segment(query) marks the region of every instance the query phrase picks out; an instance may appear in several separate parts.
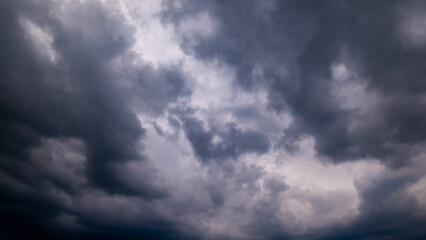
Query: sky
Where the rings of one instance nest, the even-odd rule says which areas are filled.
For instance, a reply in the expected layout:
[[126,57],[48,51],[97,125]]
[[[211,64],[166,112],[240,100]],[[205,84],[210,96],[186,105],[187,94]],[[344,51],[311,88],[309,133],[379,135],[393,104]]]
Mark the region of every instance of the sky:
[[426,48],[426,1],[250,0],[215,1],[201,0],[33,0],[2,0],[0,7],[0,239],[171,239],[240,240],[426,240]]

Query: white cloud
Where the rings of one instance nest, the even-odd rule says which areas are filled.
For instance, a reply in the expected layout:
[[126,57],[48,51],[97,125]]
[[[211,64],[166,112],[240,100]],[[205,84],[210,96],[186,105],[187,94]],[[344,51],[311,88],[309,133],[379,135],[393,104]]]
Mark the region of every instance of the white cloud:
[[21,25],[31,40],[33,44],[33,46],[37,52],[41,56],[45,58],[53,64],[57,63],[59,56],[52,45],[53,41],[53,38],[49,32],[36,24],[30,20],[24,17],[21,17],[20,20]]
[[344,163],[336,165],[323,163],[316,156],[313,138],[303,138],[298,143],[300,150],[294,154],[290,154],[278,149],[260,157],[246,157],[244,161],[254,164],[256,164],[265,169],[266,173],[265,177],[270,176],[278,176],[289,185],[289,189],[280,196],[281,206],[278,214],[288,228],[296,234],[319,229],[336,224],[347,224],[358,216],[358,205],[360,201],[357,190],[354,185],[354,181],[361,181],[384,171],[386,168],[377,161],[365,159],[361,161]]

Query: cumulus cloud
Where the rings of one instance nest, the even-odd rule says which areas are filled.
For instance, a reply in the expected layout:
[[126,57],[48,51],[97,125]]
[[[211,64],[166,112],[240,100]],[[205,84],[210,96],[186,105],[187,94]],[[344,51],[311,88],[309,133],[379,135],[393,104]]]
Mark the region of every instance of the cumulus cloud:
[[39,0],[35,1],[2,1],[0,6],[0,212],[3,218],[0,237],[10,239],[305,239],[424,239],[426,218],[425,150],[426,146],[425,43],[425,4],[420,1],[229,1],[111,1],[105,0],[67,1]]

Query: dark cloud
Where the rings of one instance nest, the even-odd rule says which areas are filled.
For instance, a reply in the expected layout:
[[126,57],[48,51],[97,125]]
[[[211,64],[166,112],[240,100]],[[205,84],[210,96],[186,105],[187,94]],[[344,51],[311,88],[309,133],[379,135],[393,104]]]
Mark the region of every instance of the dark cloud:
[[[426,6],[422,1],[205,1],[163,1],[161,8],[150,20],[142,8],[133,8],[129,2],[95,1],[66,2],[42,0],[32,2],[7,0],[0,3],[0,168],[0,238],[9,239],[363,239],[425,239],[424,190],[424,163],[426,139],[425,81],[426,37],[424,29]],[[150,62],[134,47],[145,32],[161,45],[179,44],[180,50],[164,48],[164,56],[171,49],[182,55],[176,63]],[[159,19],[165,24],[152,29],[143,27]],[[232,81],[222,97],[222,82]],[[162,39],[171,34],[171,43]]]
[[[425,19],[415,15],[426,11],[425,5],[419,1],[361,1],[351,2],[329,1],[272,1],[268,3],[229,1],[210,1],[202,5],[184,0],[189,9],[180,8],[169,2],[165,4],[167,10],[164,19],[165,23],[178,25],[186,16],[200,12],[208,12],[218,26],[213,36],[207,39],[201,37],[191,43],[182,36],[181,45],[186,51],[202,60],[221,59],[236,70],[236,84],[250,93],[259,88],[267,88],[269,105],[278,112],[290,112],[294,119],[289,129],[285,130],[281,145],[291,152],[297,151],[296,142],[304,136],[314,136],[315,148],[321,157],[333,163],[339,163],[369,158],[375,158],[394,168],[409,166],[414,159],[422,158],[424,150],[420,150],[425,143],[425,89],[424,73],[425,47],[420,23]],[[380,194],[392,185],[391,189],[404,182],[400,179],[388,183],[377,183],[371,190],[361,191],[361,216],[351,229],[339,235],[335,239],[421,239],[425,231],[419,230],[424,218],[413,217],[418,209],[415,200],[404,194],[392,200]],[[187,134],[198,154],[203,157],[210,157],[212,135],[202,129],[201,125],[195,122],[190,126],[198,126]],[[355,84],[339,92],[333,88],[335,78],[341,78]],[[357,107],[346,108],[341,100],[334,100],[337,94],[343,94],[344,99]],[[352,100],[349,95],[356,88],[361,88],[364,95],[359,94]],[[343,63],[345,73],[340,73],[332,67]],[[260,204],[258,214],[267,214],[272,208],[263,209]],[[367,96],[375,96],[376,102],[363,99]],[[339,76],[353,70],[352,76]],[[277,232],[271,229],[262,233]],[[389,201],[389,209],[383,206]],[[277,236],[286,234],[278,232]]]
[[[138,108],[140,108],[143,112],[155,115],[159,115],[163,113],[169,103],[174,102],[180,97],[190,96],[190,91],[185,84],[185,78],[189,78],[180,70],[179,66],[161,66],[160,69],[155,69],[147,63],[140,62],[134,54],[129,54],[122,57],[123,65],[120,71],[120,79],[127,81],[132,85],[135,96],[134,100]],[[139,64],[132,64],[132,62],[136,62]]]
[[[0,7],[1,17],[0,86],[1,90],[0,105],[0,160],[2,176],[1,205],[2,224],[1,237],[8,239],[25,239],[30,236],[39,239],[70,238],[113,238],[121,236],[131,239],[143,237],[170,239],[176,231],[166,222],[149,227],[118,225],[97,225],[97,221],[81,212],[72,210],[65,199],[77,199],[89,191],[98,191],[110,194],[128,195],[144,199],[163,198],[168,193],[156,174],[156,170],[137,144],[146,133],[133,110],[135,98],[149,105],[159,115],[166,104],[177,98],[186,83],[176,70],[154,70],[147,66],[125,71],[138,79],[130,79],[132,87],[125,86],[118,81],[123,75],[119,71],[111,70],[110,63],[120,54],[124,54],[133,42],[133,29],[124,24],[123,19],[111,15],[100,2],[90,1],[65,6],[71,19],[58,19],[62,7],[48,1],[25,2],[21,1],[3,1]],[[56,62],[49,61],[32,41],[33,33],[27,29],[35,26],[52,36],[51,46],[56,55]],[[63,228],[56,229],[55,219],[62,214],[70,214],[77,219],[75,224],[81,227],[82,231],[62,233]],[[158,85],[153,86],[149,81]]]
[[[51,29],[54,40],[53,44],[62,59],[55,67],[47,62],[38,60],[39,56],[26,41],[25,32],[21,31],[20,19],[16,8],[4,8],[10,18],[15,20],[10,22],[15,25],[12,33],[5,33],[6,39],[5,51],[2,55],[2,90],[2,115],[5,122],[2,126],[14,125],[20,129],[18,133],[24,131],[29,134],[20,134],[9,139],[16,139],[20,149],[14,154],[24,156],[31,146],[24,142],[34,142],[41,137],[77,137],[83,139],[87,147],[88,157],[87,170],[94,183],[105,187],[112,191],[123,190],[127,188],[114,179],[111,166],[115,162],[135,160],[140,158],[139,154],[135,148],[135,143],[144,133],[134,113],[126,107],[126,100],[119,91],[120,87],[110,76],[110,72],[106,67],[107,62],[116,52],[124,50],[131,40],[123,33],[117,38],[113,38],[101,29],[103,42],[85,40],[81,33],[67,32],[62,25],[51,17],[40,23],[42,27],[52,21]],[[94,3],[87,3],[87,6],[81,6],[88,11],[82,13],[83,17],[93,11],[100,11]],[[38,16],[24,15],[35,22],[41,21]],[[118,24],[111,19],[105,19],[111,21],[111,25]],[[20,52],[24,56],[17,56],[15,51]],[[119,186],[113,188],[113,182]],[[42,6],[36,5],[31,7],[37,8]],[[104,184],[109,178],[111,182]],[[27,159],[18,159],[19,162]],[[6,46],[9,41],[11,46]],[[9,142],[6,138],[3,142]]]
[[417,199],[410,194],[407,194],[406,190],[410,183],[417,181],[418,175],[415,173],[401,174],[393,176],[376,176],[374,184],[370,183],[366,185],[356,184],[357,188],[362,200],[359,210],[361,211],[361,216],[349,227],[341,228],[337,228],[327,236],[321,239],[392,239],[423,239],[426,233],[421,229],[424,222],[424,216],[418,213],[419,207]]
[[[211,125],[211,130],[204,130],[203,121],[190,117],[185,116],[181,119],[183,123],[183,129],[195,152],[203,161],[216,160],[220,160],[228,158],[237,159],[242,153],[254,153],[261,154],[267,152],[270,147],[270,144],[267,136],[255,131],[249,130],[244,131],[240,129],[238,129],[235,123],[227,123],[224,130]],[[214,142],[214,137],[218,138],[217,142]]]
[[[192,6],[189,10],[180,8],[175,9],[173,4],[165,4],[169,11],[164,18],[166,22],[176,22],[197,11],[208,11],[217,22],[218,28],[213,37],[207,39],[201,38],[193,45],[182,39],[183,48],[201,59],[220,59],[234,67],[237,75],[236,80],[239,85],[248,91],[256,86],[266,86],[269,90],[268,98],[270,106],[279,111],[290,111],[294,114],[295,120],[290,129],[285,132],[285,138],[294,138],[294,135],[308,134],[315,137],[317,151],[334,162],[339,162],[367,157],[379,158],[393,166],[407,165],[409,156],[402,156],[386,146],[388,143],[396,145],[403,144],[411,145],[424,143],[425,136],[423,127],[425,124],[423,95],[425,90],[422,64],[424,57],[424,48],[407,47],[401,39],[400,26],[400,10],[405,5],[411,6],[405,11],[412,11],[416,8],[424,9],[424,5],[418,2],[378,1],[372,3],[365,1],[346,3],[334,1],[273,1],[263,4],[252,2],[233,2],[209,1],[208,4],[186,3]],[[332,75],[331,66],[339,60],[343,52],[347,52],[356,63],[368,91],[372,91],[383,97],[382,104],[370,114],[374,114],[374,122],[370,124],[365,120],[368,116],[359,116],[356,109],[349,110],[340,108],[339,103],[332,101],[334,93],[330,86]],[[353,132],[349,127],[356,117],[360,121],[366,121],[365,125]],[[257,72],[261,68],[261,77]]]

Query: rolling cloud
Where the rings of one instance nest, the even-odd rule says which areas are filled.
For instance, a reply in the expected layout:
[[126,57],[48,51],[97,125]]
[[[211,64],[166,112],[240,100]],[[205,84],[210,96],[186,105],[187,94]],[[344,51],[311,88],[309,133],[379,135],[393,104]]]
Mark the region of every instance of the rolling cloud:
[[0,187],[1,238],[12,239],[298,239],[387,239],[418,240],[426,238],[426,102],[426,4],[422,1],[309,1],[268,0],[264,1],[153,1],[107,0],[57,1],[53,0],[17,1],[4,0],[0,4]]

